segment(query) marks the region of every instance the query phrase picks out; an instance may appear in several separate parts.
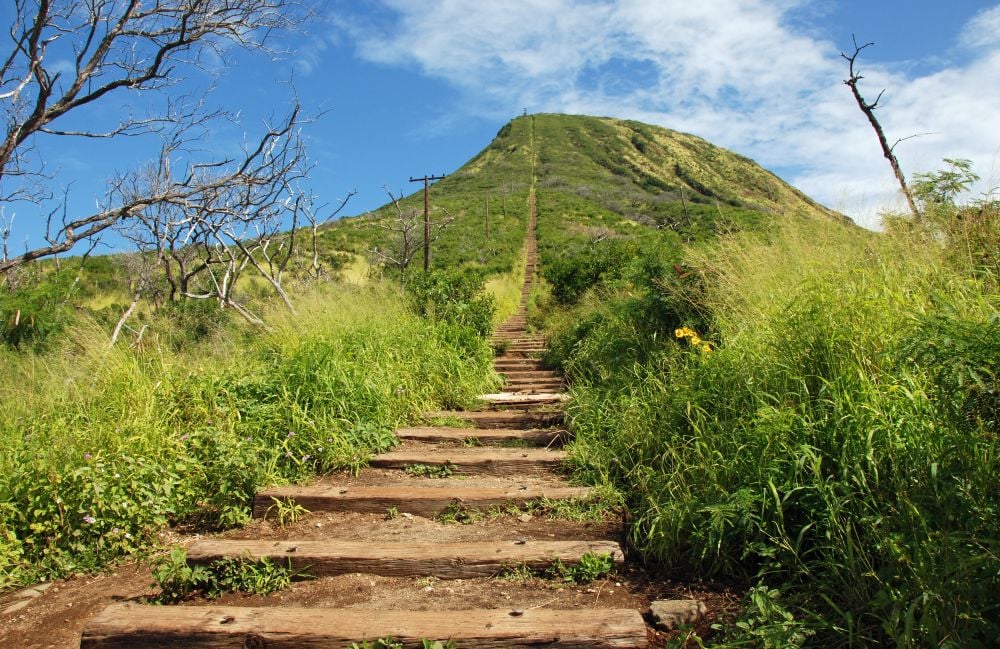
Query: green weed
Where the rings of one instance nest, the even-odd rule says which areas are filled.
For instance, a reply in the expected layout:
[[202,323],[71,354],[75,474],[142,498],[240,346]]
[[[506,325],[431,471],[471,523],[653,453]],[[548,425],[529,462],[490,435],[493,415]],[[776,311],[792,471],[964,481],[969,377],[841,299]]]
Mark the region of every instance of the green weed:
[[440,465],[430,465],[416,464],[405,467],[405,472],[410,475],[418,477],[441,478],[446,478],[451,477],[454,473],[453,465],[448,461]]
[[588,583],[601,578],[608,574],[614,567],[614,558],[608,553],[588,553],[581,555],[579,562],[573,565],[567,566],[557,559],[551,566],[543,572],[544,576],[551,579],[558,579],[566,582],[581,583]]
[[118,558],[152,547],[163,525],[183,523],[222,528],[247,522],[254,493],[263,485],[307,480],[318,473],[363,467],[371,456],[397,443],[392,430],[427,410],[468,406],[494,383],[489,345],[475,337],[457,343],[450,325],[431,322],[409,313],[393,290],[324,286],[296,298],[302,312],[292,319],[278,308],[267,316],[273,330],[263,334],[231,322],[202,340],[178,347],[149,332],[142,347],[107,347],[107,332],[96,322],[78,319],[48,352],[0,350],[6,373],[0,379],[0,442],[6,450],[0,457],[0,586],[97,569]]
[[289,568],[283,567],[269,559],[253,560],[227,558],[212,563],[207,566],[188,566],[184,549],[174,547],[169,554],[153,568],[154,586],[161,589],[157,601],[164,603],[178,602],[196,595],[200,595],[212,599],[229,592],[241,592],[263,595],[280,590],[290,585],[292,578],[304,576],[294,574]]
[[310,513],[306,508],[297,503],[292,499],[272,498],[272,504],[267,510],[264,515],[265,521],[272,512],[277,523],[280,527],[296,523],[301,517]]

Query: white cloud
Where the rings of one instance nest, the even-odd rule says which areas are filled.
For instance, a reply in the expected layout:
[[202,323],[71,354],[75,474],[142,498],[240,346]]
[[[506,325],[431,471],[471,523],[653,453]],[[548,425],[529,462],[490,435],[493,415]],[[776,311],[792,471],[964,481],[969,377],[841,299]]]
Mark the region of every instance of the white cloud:
[[1000,44],[1000,6],[981,11],[969,22],[962,34],[962,43],[971,47],[991,47]]
[[[629,117],[689,132],[752,157],[781,174],[818,200],[848,213],[867,226],[877,226],[877,213],[896,204],[891,174],[870,128],[842,82],[848,71],[835,45],[785,26],[788,11],[809,7],[810,0],[717,0],[695,3],[685,0],[533,0],[499,3],[470,3],[459,0],[425,3],[385,0],[397,20],[380,33],[368,28],[353,31],[359,53],[366,60],[392,65],[416,65],[424,74],[443,79],[464,92],[463,112],[496,118],[520,113],[520,109]],[[937,168],[942,157],[970,157],[982,171],[991,167],[1000,142],[1000,122],[994,114],[1000,103],[1000,38],[1000,6],[978,14],[963,31],[962,44],[974,46],[971,63],[915,78],[860,61],[865,77],[862,86],[869,101],[886,87],[879,114],[890,140],[928,131],[936,134],[900,143],[897,152],[908,173]],[[639,62],[655,71],[645,86],[635,84],[609,92],[603,84],[586,83],[594,70],[617,61]]]

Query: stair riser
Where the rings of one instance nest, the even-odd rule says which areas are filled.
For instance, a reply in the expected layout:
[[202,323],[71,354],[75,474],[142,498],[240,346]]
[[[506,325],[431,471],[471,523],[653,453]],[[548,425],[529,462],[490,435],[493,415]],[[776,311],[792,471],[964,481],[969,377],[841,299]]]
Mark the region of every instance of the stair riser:
[[339,609],[318,610],[314,608],[194,607],[171,607],[114,603],[95,617],[83,631],[80,649],[245,649],[249,648],[286,649],[317,649],[321,647],[342,647],[389,636],[408,647],[423,648],[425,638],[454,640],[459,647],[536,649],[541,646],[551,649],[637,649],[648,646],[645,625],[639,613],[633,610],[569,610],[525,609],[522,615],[512,616],[508,610],[436,611],[402,611]]
[[422,459],[418,461],[411,461],[381,458],[374,458],[369,465],[374,468],[404,470],[410,466],[421,465],[432,467],[449,466],[453,475],[489,475],[504,476],[527,475],[544,475],[559,472],[562,466],[562,460],[558,458],[541,460],[532,458],[490,459],[474,461],[459,459],[453,461],[432,459]]
[[522,545],[505,543],[436,544],[432,545],[341,542],[279,541],[213,541],[196,543],[188,548],[187,559],[189,566],[207,565],[225,558],[240,558],[252,560],[268,559],[280,565],[290,566],[293,571],[317,577],[356,573],[393,577],[422,576],[431,575],[444,579],[464,579],[495,576],[506,568],[525,566],[534,571],[542,571],[560,561],[566,566],[578,565],[583,554],[610,554],[618,565],[623,564],[623,554],[617,543],[610,541],[529,541]]
[[526,503],[543,499],[555,500],[585,499],[590,492],[584,488],[560,487],[511,493],[485,489],[475,490],[465,489],[423,488],[395,489],[391,488],[360,490],[356,494],[349,490],[343,494],[318,492],[307,488],[286,487],[269,490],[256,495],[253,514],[257,518],[271,518],[275,499],[285,502],[293,502],[312,512],[346,512],[384,514],[391,509],[420,516],[431,518],[446,510],[457,506],[463,510],[482,511],[497,507],[523,507]]

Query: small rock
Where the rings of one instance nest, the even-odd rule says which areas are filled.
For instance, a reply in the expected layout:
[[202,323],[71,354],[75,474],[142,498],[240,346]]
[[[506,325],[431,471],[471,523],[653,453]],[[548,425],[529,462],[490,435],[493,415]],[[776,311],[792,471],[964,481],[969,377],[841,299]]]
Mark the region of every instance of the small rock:
[[404,512],[404,513],[401,514],[402,517],[408,519],[413,519],[413,514]]
[[699,622],[706,613],[708,609],[702,601],[694,599],[679,599],[677,600],[658,600],[651,603],[650,610],[651,617],[655,626],[660,629],[669,631],[685,625],[693,625]]
[[315,527],[317,528],[321,528],[322,527],[322,523],[317,523],[319,522],[315,523]]
[[518,617],[523,615],[524,613],[525,612],[521,609],[515,608],[516,609],[512,609],[509,613],[510,616]]
[[524,523],[530,522],[533,518],[532,514],[527,513],[526,513],[519,515],[518,520]]

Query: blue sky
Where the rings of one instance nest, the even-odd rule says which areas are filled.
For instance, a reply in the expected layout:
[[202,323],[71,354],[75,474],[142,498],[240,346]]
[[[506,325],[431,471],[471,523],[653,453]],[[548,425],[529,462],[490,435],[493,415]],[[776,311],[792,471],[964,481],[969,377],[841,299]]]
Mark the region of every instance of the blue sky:
[[[984,179],[977,191],[1000,184],[1000,3],[971,1],[753,0],[525,0],[504,2],[383,0],[332,0],[318,3],[318,18],[277,43],[287,52],[274,59],[258,54],[240,54],[216,71],[216,79],[194,73],[182,88],[202,89],[213,83],[208,103],[240,110],[240,123],[215,130],[202,147],[221,151],[239,144],[242,132],[257,133],[266,117],[288,109],[290,78],[307,112],[324,114],[304,129],[315,168],[311,185],[324,200],[333,201],[356,188],[349,214],[359,213],[384,203],[383,185],[408,192],[410,175],[449,173],[489,143],[502,124],[523,111],[580,113],[632,118],[692,133],[755,159],[813,197],[871,227],[877,227],[879,211],[899,205],[891,175],[871,131],[842,82],[848,72],[839,52],[851,46],[851,35],[877,44],[862,54],[863,90],[870,99],[886,88],[879,113],[890,141],[919,133],[930,134],[901,143],[896,150],[906,174],[937,169],[943,156],[971,158]],[[155,155],[155,142],[53,144],[46,149],[47,162],[56,169],[60,188],[69,187],[72,209],[88,209],[101,195],[106,178]],[[18,205],[12,244],[38,237],[38,213]]]

